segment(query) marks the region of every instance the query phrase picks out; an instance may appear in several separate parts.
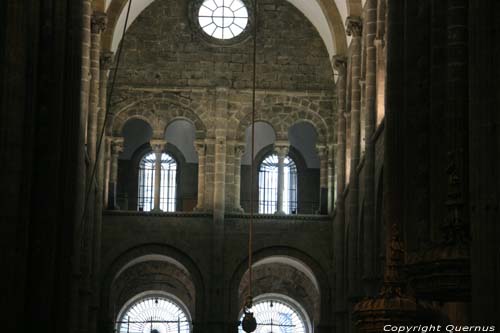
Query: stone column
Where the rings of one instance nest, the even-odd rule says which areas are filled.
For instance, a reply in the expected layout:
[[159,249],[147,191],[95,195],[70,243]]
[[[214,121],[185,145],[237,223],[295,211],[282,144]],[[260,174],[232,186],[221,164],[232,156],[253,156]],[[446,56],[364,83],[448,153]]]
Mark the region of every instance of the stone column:
[[338,76],[336,87],[337,91],[337,135],[336,168],[337,185],[336,200],[336,213],[333,230],[334,258],[334,265],[336,273],[335,294],[336,294],[334,311],[335,313],[336,332],[345,332],[345,315],[346,311],[344,286],[345,276],[344,262],[345,238],[345,212],[344,195],[346,179],[346,120],[344,115],[346,110],[346,58],[342,56],[335,56],[333,59],[333,64]]
[[344,116],[346,109],[346,58],[342,56],[335,56],[333,60],[335,70],[337,71],[338,77],[336,86],[337,94],[337,132],[336,171],[337,193],[336,192],[337,201],[343,199],[343,194],[345,189],[346,177],[346,120]]
[[376,260],[375,237],[380,237],[375,232],[375,145],[373,138],[376,126],[376,102],[377,98],[376,81],[376,74],[377,52],[374,42],[377,30],[377,0],[367,0],[365,5],[366,53],[365,105],[365,164],[364,169],[365,187],[365,191],[364,236],[363,255],[364,259],[363,276],[365,288],[365,294],[374,296],[376,291],[375,274],[374,269]]
[[327,214],[328,206],[328,194],[327,196],[328,188],[328,147],[324,145],[317,145],[316,148],[320,161],[320,194],[319,207],[318,214]]
[[111,60],[110,53],[100,54],[99,95],[99,102],[97,122],[97,145],[101,139],[99,150],[96,152],[97,156],[97,173],[96,171],[98,186],[96,200],[94,238],[93,264],[92,285],[93,292],[92,299],[92,307],[93,323],[90,332],[98,332],[98,324],[100,308],[100,292],[101,270],[101,245],[102,213],[104,205],[105,171],[105,149],[106,151],[105,137],[101,135],[104,124],[106,105],[107,74]]
[[349,188],[349,218],[348,253],[348,289],[350,298],[354,299],[358,296],[360,280],[359,271],[357,266],[358,260],[358,232],[359,228],[358,223],[358,216],[359,180],[357,172],[357,168],[360,160],[360,114],[361,94],[360,85],[361,63],[361,47],[362,25],[360,18],[350,16],[347,20],[346,25],[347,35],[352,36],[351,47],[351,96],[350,129],[351,146]]
[[283,206],[284,206],[284,201],[283,203],[284,195],[284,160],[287,155],[289,150],[289,146],[288,142],[279,142],[281,143],[276,142],[275,146],[275,150],[278,156],[278,182],[277,205],[277,209],[276,214],[285,214]]
[[334,209],[335,195],[335,162],[336,144],[329,144],[327,148],[328,152],[327,165],[327,213],[332,214]]
[[227,141],[227,117],[229,93],[228,87],[218,87],[216,90],[216,101],[215,99],[216,109],[215,150],[214,186],[214,200],[213,204],[214,214],[214,219],[220,224],[223,220],[226,207],[225,203],[226,197],[226,167]]
[[111,145],[110,175],[109,184],[109,190],[108,209],[115,210],[120,209],[117,205],[117,190],[118,168],[118,159],[119,155],[123,150],[124,138],[120,137],[115,137],[117,138],[112,138]]
[[237,143],[235,147],[234,166],[234,206],[235,210],[239,212],[243,212],[243,208],[241,206],[240,194],[241,188],[241,159],[243,154],[245,150],[245,143]]
[[90,73],[91,75],[89,97],[88,139],[88,154],[91,162],[91,166],[94,164],[97,158],[96,153],[96,147],[98,136],[97,130],[98,126],[99,99],[100,77],[100,55],[101,33],[106,27],[106,13],[94,12],[91,19],[91,39],[90,62]]
[[153,211],[157,212],[161,212],[160,204],[161,186],[161,160],[163,152],[166,146],[166,141],[163,139],[153,139],[149,142],[155,155],[155,162],[154,185],[154,206]]
[[197,152],[198,156],[198,190],[197,205],[195,208],[196,211],[204,211],[204,202],[205,194],[204,196],[205,188],[205,171],[206,145],[204,140],[195,140],[195,148]]
[[109,186],[110,182],[111,168],[111,149],[112,137],[106,137],[104,143],[104,194],[103,192],[104,200],[104,207],[110,208],[109,207],[110,188]]
[[103,52],[100,57],[100,64],[99,85],[100,83],[99,92],[99,103],[97,123],[97,144],[99,144],[99,140],[102,140],[100,149],[98,153],[98,178],[102,188],[103,194],[103,202],[105,208],[106,206],[107,196],[106,187],[107,189],[106,180],[106,162],[107,140],[105,134],[101,139],[101,134],[105,125],[106,117],[106,113],[108,72],[112,62],[113,53],[109,52]]

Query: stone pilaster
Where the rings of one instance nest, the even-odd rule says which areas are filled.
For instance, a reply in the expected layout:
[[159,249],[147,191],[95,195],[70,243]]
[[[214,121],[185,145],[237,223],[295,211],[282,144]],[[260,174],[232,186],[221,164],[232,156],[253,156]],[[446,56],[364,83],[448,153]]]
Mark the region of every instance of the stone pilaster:
[[153,211],[157,212],[161,212],[160,204],[161,188],[161,163],[162,155],[166,146],[166,141],[163,139],[153,139],[149,142],[155,155],[155,162],[154,185],[154,206]]
[[100,88],[100,64],[101,32],[105,30],[106,26],[106,14],[98,12],[94,12],[91,19],[91,37],[90,60],[90,73],[91,77],[90,81],[89,100],[88,136],[87,145],[88,143],[88,154],[92,165],[94,164],[97,158],[96,154],[98,135],[98,117],[100,102],[99,92]]
[[[72,310],[72,312],[77,311],[76,326],[80,332],[87,332],[89,320],[90,292],[88,289],[90,280],[88,264],[89,253],[88,252],[88,232],[87,234],[89,221],[87,216],[89,204],[84,201],[90,198],[85,194],[87,196],[83,201],[88,207],[83,206],[82,217],[78,217],[78,220],[82,219],[80,229],[76,238],[76,250],[80,257],[78,261],[78,267],[75,268],[76,274],[79,278],[77,289],[77,294],[79,298],[79,303],[74,303],[79,305],[79,310]],[[88,154],[88,127],[89,105],[90,75],[90,53],[91,43],[90,39],[91,13],[91,0],[83,0],[82,43],[82,60],[81,92],[80,96],[81,100],[81,114],[83,126],[83,130],[84,142],[87,148]],[[85,168],[83,173],[77,181],[83,183],[84,192],[89,193],[87,187],[90,182],[87,178],[90,174],[88,166],[84,161]],[[79,157],[86,161],[84,150]]]
[[198,157],[198,190],[197,205],[195,209],[197,211],[203,211],[205,206],[205,200],[204,202],[205,194],[205,169],[206,149],[206,145],[204,140],[195,140],[195,147]]
[[278,182],[277,205],[277,209],[276,214],[285,214],[284,209],[284,163],[285,158],[287,155],[289,150],[289,146],[288,142],[276,142],[275,146],[274,148],[278,156]]
[[81,89],[81,103],[82,115],[84,126],[84,136],[85,144],[89,143],[87,137],[88,126],[89,104],[90,78],[90,61],[91,39],[91,0],[83,0],[83,12],[82,47],[82,66]]
[[353,37],[352,38],[350,49],[351,55],[351,96],[350,129],[350,141],[351,145],[349,188],[349,199],[348,208],[349,214],[348,257],[348,289],[350,298],[355,298],[359,291],[359,287],[360,279],[357,265],[359,256],[357,244],[359,226],[358,225],[358,213],[359,207],[358,203],[359,195],[359,178],[357,173],[357,169],[360,159],[360,123],[361,91],[360,86],[361,64],[361,47],[362,25],[360,17],[347,17],[346,28],[347,34]]
[[98,332],[98,326],[100,303],[101,260],[101,251],[102,213],[104,206],[105,170],[105,153],[106,147],[105,142],[105,138],[102,134],[105,119],[107,80],[107,69],[110,67],[106,65],[110,63],[110,57],[101,55],[99,60],[100,64],[99,83],[99,104],[97,117],[96,150],[96,159],[97,167],[96,172],[97,182],[96,207],[94,216],[95,220],[94,239],[93,264],[93,282],[92,309],[92,326],[90,329],[91,332]]
[[325,145],[316,145],[316,149],[320,160],[320,204],[318,214],[327,214],[328,210],[328,151],[328,147]]
[[109,194],[110,190],[109,183],[110,185],[111,167],[111,149],[112,137],[107,137],[106,135],[104,142],[104,194],[103,192],[104,199],[104,207],[109,208],[109,199],[110,195]]
[[334,265],[336,274],[335,283],[335,298],[334,315],[336,328],[336,332],[345,332],[345,315],[346,311],[344,286],[345,276],[344,258],[345,252],[345,210],[344,195],[346,179],[346,119],[344,115],[346,110],[346,58],[342,56],[335,56],[333,60],[334,68],[338,75],[337,83],[336,87],[337,91],[337,138],[336,165],[337,188],[336,199],[336,213],[333,230],[334,258]]
[[374,42],[377,30],[377,0],[367,0],[365,7],[366,51],[366,59],[365,100],[365,160],[364,173],[365,187],[364,226],[363,224],[364,236],[363,255],[364,261],[363,274],[365,290],[365,294],[374,294],[376,290],[374,278],[374,266],[377,259],[375,245],[375,191],[375,143],[373,139],[376,126],[376,103],[377,95],[376,82],[377,52]]
[[328,147],[327,170],[327,186],[328,190],[327,197],[327,214],[332,214],[333,213],[335,198],[335,164],[336,144],[329,144]]
[[106,117],[108,72],[112,62],[113,53],[109,52],[103,52],[100,57],[100,64],[99,85],[100,83],[99,92],[99,103],[97,125],[97,144],[100,144],[100,148],[98,152],[98,179],[101,187],[104,207],[106,207],[107,196],[106,187],[107,189],[106,178],[106,160],[107,142],[105,134],[101,138],[101,135],[105,125]]
[[345,189],[346,177],[346,121],[344,115],[346,108],[346,58],[342,56],[335,56],[333,60],[334,67],[338,75],[336,87],[337,93],[337,144],[336,159],[337,195],[336,193],[337,200],[343,199],[343,194]]
[[234,154],[234,209],[239,212],[243,212],[243,208],[241,206],[240,196],[241,190],[241,159],[243,154],[245,150],[245,143],[237,143],[235,147]]
[[226,131],[227,115],[229,92],[228,88],[222,87],[216,88],[216,118],[215,141],[215,152],[214,197],[213,207],[214,213],[214,217],[219,221],[223,220],[225,210],[226,190],[225,192],[226,184],[226,164],[227,144]]
[[111,150],[110,169],[109,186],[109,190],[108,209],[115,210],[120,209],[117,205],[117,191],[118,169],[118,158],[121,152],[123,152],[123,148],[124,138],[120,137],[116,137],[111,139]]

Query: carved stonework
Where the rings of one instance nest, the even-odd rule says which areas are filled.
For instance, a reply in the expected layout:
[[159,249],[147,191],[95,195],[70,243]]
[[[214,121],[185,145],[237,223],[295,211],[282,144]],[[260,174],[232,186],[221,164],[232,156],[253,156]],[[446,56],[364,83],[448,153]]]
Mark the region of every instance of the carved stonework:
[[154,153],[158,154],[162,153],[166,146],[167,142],[163,139],[151,139],[150,142],[151,147]]
[[124,138],[122,137],[113,137],[115,138],[111,138],[111,154],[114,155],[119,155],[122,151],[123,153],[124,145]]
[[283,158],[288,154],[289,150],[289,143],[287,142],[280,142],[277,141],[274,148],[275,152],[279,155],[277,156]]
[[383,285],[378,296],[374,298],[366,298],[354,306],[354,315],[356,322],[356,326],[363,332],[375,333],[384,331],[384,326],[389,323],[394,326],[405,325],[410,325],[414,323],[417,310],[417,304],[415,299],[411,293],[406,289],[406,282],[401,273],[401,269],[404,262],[404,247],[399,236],[399,231],[396,225],[393,225],[391,235],[387,256]]
[[362,31],[362,21],[360,17],[354,16],[348,16],[346,22],[346,32],[348,36],[352,36],[354,38],[361,37]]
[[95,34],[98,34],[102,32],[106,29],[107,23],[107,17],[105,13],[99,12],[94,12],[91,19],[91,32]]
[[460,174],[458,158],[459,152],[454,151],[448,153],[448,164],[446,172],[448,179],[448,191],[446,205],[446,216],[441,224],[442,238],[440,242],[435,244],[423,252],[415,254],[410,258],[408,268],[412,275],[411,283],[420,298],[443,301],[469,301],[471,284],[470,269],[470,235],[468,231],[468,224],[464,216],[464,209],[463,186]]
[[333,58],[333,67],[336,72],[337,70],[338,75],[341,76],[345,76],[346,74],[346,62],[347,64],[346,58],[345,56],[337,55],[336,54]]
[[316,150],[320,158],[321,159],[327,156],[328,152],[328,147],[325,145],[318,144],[317,146],[316,144]]
[[237,143],[235,147],[235,154],[236,158],[241,158],[245,151],[245,144],[243,143]]
[[100,66],[101,70],[108,70],[110,69],[113,62],[114,53],[109,51],[107,51],[101,53],[100,62]]

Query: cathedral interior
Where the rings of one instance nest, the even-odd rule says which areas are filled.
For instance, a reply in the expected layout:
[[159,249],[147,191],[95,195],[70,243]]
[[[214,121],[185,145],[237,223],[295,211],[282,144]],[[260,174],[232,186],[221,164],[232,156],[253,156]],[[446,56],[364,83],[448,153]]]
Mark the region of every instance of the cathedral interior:
[[283,333],[444,332],[493,332],[500,329],[500,69],[500,2],[496,0],[5,0],[0,2],[0,162],[3,325],[5,332],[150,333]]

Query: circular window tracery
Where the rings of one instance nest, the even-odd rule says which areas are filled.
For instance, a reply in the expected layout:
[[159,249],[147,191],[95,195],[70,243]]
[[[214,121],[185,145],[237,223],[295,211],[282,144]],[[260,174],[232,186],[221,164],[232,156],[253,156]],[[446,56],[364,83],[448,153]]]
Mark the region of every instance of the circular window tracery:
[[198,12],[198,21],[200,26],[206,34],[217,39],[228,40],[238,36],[244,31],[248,24],[248,11],[242,0],[204,0]]
[[149,297],[141,299],[133,303],[118,320],[118,333],[149,333],[153,332],[164,333],[190,333],[191,324],[186,313],[176,302],[166,297],[158,296],[149,296]]

